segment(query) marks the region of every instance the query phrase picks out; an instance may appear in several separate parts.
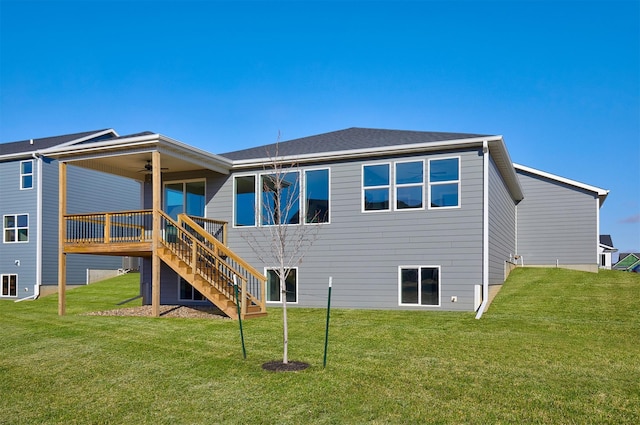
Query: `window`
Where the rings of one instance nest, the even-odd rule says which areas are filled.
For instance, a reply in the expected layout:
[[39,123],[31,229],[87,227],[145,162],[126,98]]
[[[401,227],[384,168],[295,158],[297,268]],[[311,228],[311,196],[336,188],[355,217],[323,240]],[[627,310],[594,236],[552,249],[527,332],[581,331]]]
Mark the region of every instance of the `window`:
[[5,215],[3,218],[3,229],[4,241],[5,243],[22,242],[28,242],[29,238],[28,237],[29,230],[28,221],[28,214],[18,214],[16,215]]
[[175,220],[180,213],[185,213],[192,216],[204,217],[205,213],[205,180],[199,180],[197,181],[175,182],[166,183],[164,187],[164,193],[165,211],[169,216]]
[[300,224],[300,197],[299,172],[284,172],[279,174],[269,174],[261,175],[261,192],[262,190],[261,221],[261,225],[288,224]]
[[[267,302],[281,302],[281,294],[279,277],[276,270],[277,269],[266,269],[267,283],[266,293],[267,297]],[[286,299],[287,303],[297,303],[297,268],[288,269],[288,273],[285,281],[286,295]]]
[[399,269],[399,296],[401,305],[436,306],[440,305],[440,266],[401,266]]
[[1,275],[1,281],[2,287],[0,296],[5,297],[17,297],[17,274],[10,274],[8,275]]
[[200,301],[205,300],[204,296],[198,291],[189,283],[184,279],[180,277],[179,280],[179,300],[184,301]]
[[390,164],[379,164],[375,165],[363,165],[363,211],[374,211],[389,210],[390,206]]
[[329,169],[320,169],[318,170],[305,170],[305,223],[329,223]]
[[423,209],[423,204],[424,180],[423,161],[414,161],[412,162],[399,162],[395,164],[395,173],[396,209]]
[[255,185],[256,177],[252,175],[248,176],[239,176],[234,178],[234,202],[235,200],[234,223],[235,226],[255,226],[256,222],[256,189]]
[[435,159],[429,160],[429,208],[444,208],[459,207],[460,203],[459,199],[460,183],[459,158],[449,158],[445,159]]
[[606,254],[601,254],[601,261],[600,265],[603,267],[606,267],[607,265],[607,260],[606,262],[607,257]]
[[31,189],[33,186],[33,160],[20,161],[20,189]]

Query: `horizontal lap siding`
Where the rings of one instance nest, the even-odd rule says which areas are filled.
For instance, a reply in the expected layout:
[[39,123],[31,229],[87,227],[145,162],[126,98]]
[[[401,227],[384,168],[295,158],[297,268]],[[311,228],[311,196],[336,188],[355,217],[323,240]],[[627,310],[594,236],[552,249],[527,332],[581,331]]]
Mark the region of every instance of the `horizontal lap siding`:
[[509,193],[504,181],[498,171],[495,163],[491,159],[489,171],[489,284],[502,284],[504,281],[505,263],[511,256],[515,255],[515,203]]
[[[4,235],[0,233],[0,274],[18,274],[17,298],[33,295],[33,288],[36,281],[36,240],[37,228],[36,223],[37,197],[35,160],[34,164],[34,184],[32,189],[20,190],[20,161],[0,162],[0,226],[3,232],[3,216],[9,214],[29,214],[29,243],[4,243]],[[20,261],[19,267],[15,263],[16,259]]]
[[[481,283],[482,255],[482,158],[476,150],[443,155],[410,157],[412,160],[442,157],[461,156],[461,208],[441,210],[398,211],[361,213],[361,182],[362,164],[389,162],[408,158],[395,158],[388,160],[354,161],[329,164],[331,171],[331,223],[321,227],[318,239],[307,254],[298,269],[299,305],[320,307],[326,304],[326,288],[330,275],[334,279],[332,305],[340,307],[397,309],[412,308],[398,305],[398,265],[441,266],[441,309],[473,310],[473,286]],[[216,192],[207,208],[208,217],[232,221],[233,178],[222,177],[208,181],[208,191]],[[261,271],[272,264],[262,264],[242,236],[242,232],[257,232],[254,228],[235,229],[229,226],[230,247]],[[452,295],[458,296],[458,302],[453,304],[449,301]]]
[[526,198],[517,207],[517,244],[518,254],[523,256],[524,265],[555,265],[557,260],[559,264],[584,265],[597,264],[597,199],[596,194],[568,185],[550,180],[518,170],[518,176]]

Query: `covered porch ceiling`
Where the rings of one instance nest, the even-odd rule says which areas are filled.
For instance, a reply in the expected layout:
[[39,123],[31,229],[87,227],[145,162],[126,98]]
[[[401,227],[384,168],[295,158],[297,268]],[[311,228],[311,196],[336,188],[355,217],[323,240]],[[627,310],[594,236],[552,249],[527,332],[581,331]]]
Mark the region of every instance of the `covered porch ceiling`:
[[47,158],[52,158],[72,165],[143,181],[152,173],[153,167],[159,165],[153,164],[152,153],[156,151],[160,153],[160,165],[161,173],[179,173],[203,170],[208,170],[224,174],[228,174],[233,163],[228,159],[190,146],[158,134],[149,134],[104,140],[97,142],[73,145],[41,151],[37,153]]

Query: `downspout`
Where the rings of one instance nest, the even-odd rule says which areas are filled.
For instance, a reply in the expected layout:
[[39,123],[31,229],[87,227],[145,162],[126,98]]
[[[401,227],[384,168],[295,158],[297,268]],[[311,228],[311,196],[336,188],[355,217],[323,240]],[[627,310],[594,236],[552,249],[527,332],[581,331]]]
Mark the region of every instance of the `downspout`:
[[42,157],[33,151],[32,158],[36,161],[37,169],[35,182],[36,186],[36,265],[35,269],[36,277],[36,281],[34,284],[33,293],[29,296],[15,301],[18,302],[38,298],[40,293],[40,288],[42,277],[42,195]]
[[483,287],[482,298],[482,302],[478,310],[475,318],[480,320],[488,304],[489,292],[489,272],[488,268],[489,260],[489,214],[488,210],[489,204],[489,195],[488,191],[489,187],[489,155],[488,142],[485,140],[482,147],[483,155],[483,241],[482,243],[483,247],[482,262],[483,266],[482,271],[482,283]]

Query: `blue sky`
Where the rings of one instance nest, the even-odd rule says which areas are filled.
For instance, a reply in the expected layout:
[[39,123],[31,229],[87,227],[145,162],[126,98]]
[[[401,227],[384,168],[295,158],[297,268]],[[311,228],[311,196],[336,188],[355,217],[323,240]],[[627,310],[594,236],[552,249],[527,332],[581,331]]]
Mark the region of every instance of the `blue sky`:
[[484,1],[336,2],[92,1],[0,1],[0,142],[4,142],[113,127],[120,135],[150,130],[215,153],[275,142],[279,135],[284,140],[352,127],[461,132],[503,135],[514,162],[612,191],[601,210],[601,233],[609,233],[621,251],[640,251],[640,1]]

